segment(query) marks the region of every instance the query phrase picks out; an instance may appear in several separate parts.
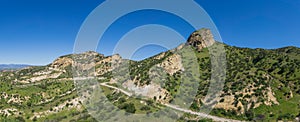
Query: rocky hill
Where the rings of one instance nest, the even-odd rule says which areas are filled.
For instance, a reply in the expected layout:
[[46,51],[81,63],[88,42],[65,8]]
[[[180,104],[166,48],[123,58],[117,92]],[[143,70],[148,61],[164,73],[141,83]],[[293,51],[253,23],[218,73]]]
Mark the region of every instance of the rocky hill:
[[[79,54],[68,55],[60,57],[50,64],[45,66],[40,66],[30,67],[13,72],[0,72],[0,121],[96,121],[92,116],[88,114],[88,110],[84,105],[87,101],[82,96],[77,94],[78,86],[75,81],[79,79],[81,75],[88,76],[92,76],[96,78],[106,96],[114,105],[123,110],[130,113],[139,113],[143,114],[155,112],[166,105],[176,103],[176,94],[183,94],[184,97],[190,94],[195,94],[192,100],[182,100],[184,104],[190,104],[189,110],[199,112],[202,106],[205,106],[207,101],[205,97],[208,93],[212,76],[212,56],[209,49],[218,46],[224,47],[226,54],[226,79],[218,100],[214,102],[214,107],[210,113],[212,117],[203,121],[218,121],[217,117],[233,120],[258,121],[294,120],[300,117],[300,49],[296,47],[288,47],[277,49],[268,50],[264,49],[255,49],[234,47],[215,41],[209,29],[202,29],[193,33],[189,38],[186,44],[183,44],[172,50],[157,55],[141,61],[134,61],[123,59],[119,55],[105,56],[92,51]],[[183,77],[188,77],[198,84],[192,86],[194,93],[189,93],[181,92],[180,88],[181,84],[192,85],[187,81]],[[183,116],[178,117],[178,121],[201,120],[198,115],[185,112]],[[186,54],[194,54],[196,65],[193,65],[193,60],[187,60]],[[188,72],[195,68],[199,74],[189,76]],[[102,114],[109,118],[110,115]],[[183,101],[191,101],[188,103]]]

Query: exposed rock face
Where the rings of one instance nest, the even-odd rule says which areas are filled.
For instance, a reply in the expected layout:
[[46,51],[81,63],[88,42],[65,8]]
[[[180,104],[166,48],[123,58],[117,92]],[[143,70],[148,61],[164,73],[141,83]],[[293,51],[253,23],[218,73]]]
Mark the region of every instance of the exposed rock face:
[[181,56],[177,54],[175,54],[169,57],[164,61],[160,64],[158,64],[158,68],[159,67],[165,68],[164,69],[168,74],[172,75],[177,72],[181,70],[185,70],[184,69],[182,62]]
[[203,29],[193,32],[189,38],[187,43],[192,46],[196,48],[199,52],[200,51],[204,48],[208,47],[214,44],[215,42],[215,41],[211,32],[209,29]]
[[[106,58],[110,58],[108,57],[104,57],[104,55],[92,51],[88,51],[80,54],[66,55],[58,58],[52,63],[46,66],[38,68],[38,70],[37,71],[37,67],[29,67],[22,70],[18,71],[20,75],[15,80],[15,82],[26,83],[31,83],[41,81],[47,79],[69,78],[72,78],[73,74],[72,70],[72,66],[76,66],[76,69],[85,71],[89,70],[98,65],[103,65],[101,64],[106,62],[100,62]],[[103,66],[105,68],[99,67],[102,69],[109,71],[108,69]],[[93,76],[93,74],[89,74],[89,76]]]

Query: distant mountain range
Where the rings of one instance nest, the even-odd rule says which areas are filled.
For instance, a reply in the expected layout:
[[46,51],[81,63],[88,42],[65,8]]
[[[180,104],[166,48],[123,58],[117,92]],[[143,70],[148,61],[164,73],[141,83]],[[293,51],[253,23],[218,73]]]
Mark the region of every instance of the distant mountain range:
[[0,64],[0,71],[3,70],[15,70],[20,69],[31,66],[32,65],[22,64]]

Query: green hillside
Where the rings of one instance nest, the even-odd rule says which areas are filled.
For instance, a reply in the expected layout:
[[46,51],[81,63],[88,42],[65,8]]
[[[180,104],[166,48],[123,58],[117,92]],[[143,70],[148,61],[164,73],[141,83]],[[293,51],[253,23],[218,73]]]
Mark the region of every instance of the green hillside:
[[[170,51],[162,53],[142,61],[132,61],[123,59],[117,55],[106,57],[95,52],[87,52],[82,54],[78,54],[63,56],[46,66],[31,67],[16,71],[0,73],[0,121],[49,121],[62,121],[66,122],[79,121],[97,121],[92,116],[88,114],[88,110],[83,104],[85,103],[77,93],[77,88],[74,82],[72,69],[73,55],[82,59],[92,56],[93,58],[98,83],[105,83],[108,87],[102,84],[101,88],[106,97],[110,101],[119,108],[129,113],[149,114],[164,108],[164,104],[176,103],[176,94],[180,93],[180,84],[191,85],[190,79],[181,79],[189,75],[185,73],[189,68],[182,69],[171,65],[180,62],[176,54],[188,55],[195,54],[198,66],[190,66],[190,68],[199,67],[200,77],[189,77],[199,85],[194,91],[196,97],[192,99],[190,110],[199,112],[204,103],[204,98],[207,94],[211,77],[211,57],[208,48],[202,46],[200,51],[199,46],[193,47],[192,51],[186,50],[187,44],[182,47],[177,49],[177,53]],[[235,120],[256,121],[270,121],[287,120],[292,121],[300,117],[300,48],[294,47],[288,47],[277,49],[255,49],[234,47],[216,42],[212,46],[224,46],[226,53],[226,77],[224,87],[218,101],[210,114],[214,116]],[[162,91],[158,96],[152,95],[137,95],[129,96],[122,92],[113,88],[114,86],[128,91],[132,88],[125,84],[127,82],[135,83],[134,87],[152,86],[156,83],[161,86]],[[174,118],[178,117],[178,121],[214,121],[211,119],[203,119],[189,113],[184,113],[181,117],[174,114]],[[112,70],[112,60],[116,59],[129,64],[129,70],[119,67]],[[160,67],[164,72],[165,78],[159,79],[152,70],[155,66]],[[114,77],[114,73],[127,73],[130,80],[120,77]],[[109,114],[102,115],[105,119],[114,116]],[[182,64],[192,64],[187,61]],[[182,94],[194,94],[182,92]],[[86,66],[89,71],[91,67]],[[158,84],[162,82],[163,80],[164,84]]]

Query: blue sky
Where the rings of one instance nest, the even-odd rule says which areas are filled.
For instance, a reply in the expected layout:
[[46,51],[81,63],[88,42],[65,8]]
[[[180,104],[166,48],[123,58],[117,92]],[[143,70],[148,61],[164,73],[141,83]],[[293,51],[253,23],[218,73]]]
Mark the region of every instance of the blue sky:
[[[0,3],[0,64],[29,64],[42,65],[50,63],[57,57],[65,54],[69,54],[73,52],[74,41],[82,23],[93,9],[104,1],[98,0],[33,0],[1,0]],[[224,42],[228,44],[241,47],[260,48],[275,48],[287,46],[296,46],[300,47],[300,1],[290,0],[196,0],[207,12],[212,18],[219,30]],[[133,23],[139,23],[148,22],[156,23],[157,21],[161,23],[168,23],[171,27],[175,25],[182,29],[185,36],[193,29],[186,27],[184,22],[177,23],[173,23],[169,20],[177,19],[163,14],[157,19],[149,19],[151,16],[151,12],[147,14],[135,13],[124,20],[128,19]],[[100,44],[114,46],[117,37],[112,34],[107,34],[103,39]],[[151,48],[147,47],[143,49],[140,49],[141,53],[151,50],[166,50],[160,47]],[[111,49],[99,48],[97,51],[108,55]],[[118,25],[125,25],[130,27],[131,23],[122,23],[121,19]],[[119,29],[125,31],[124,26],[114,27]],[[118,29],[113,29],[113,33]],[[123,33],[121,31],[117,33]]]

